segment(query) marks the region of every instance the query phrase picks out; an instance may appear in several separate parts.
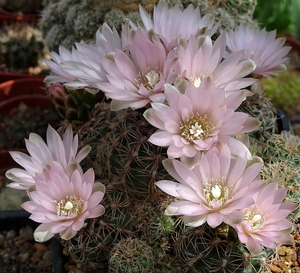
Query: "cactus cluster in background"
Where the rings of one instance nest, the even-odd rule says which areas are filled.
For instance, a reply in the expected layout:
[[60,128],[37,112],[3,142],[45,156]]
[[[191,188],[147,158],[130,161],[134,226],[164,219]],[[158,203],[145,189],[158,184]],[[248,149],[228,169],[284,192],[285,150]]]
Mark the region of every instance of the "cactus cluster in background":
[[[0,211],[17,210],[19,209],[21,204],[28,200],[28,198],[25,192],[23,191],[19,191],[14,189],[6,188],[0,188]],[[2,178],[2,177],[0,178],[1,180]]]
[[191,4],[195,7],[199,7],[202,14],[212,13],[215,16],[216,20],[220,22],[221,28],[225,30],[234,29],[242,23],[255,26],[257,29],[257,23],[253,19],[253,15],[255,8],[257,4],[257,0],[224,0],[226,1],[218,0],[203,0],[205,1],[197,0],[182,0],[184,7]]
[[[105,22],[110,26],[114,26],[119,30],[125,21],[130,20],[136,23],[142,24],[141,18],[139,12],[139,5],[142,5],[146,10],[151,11],[158,0],[112,0],[108,1],[94,0],[44,0],[44,7],[39,25],[45,39],[46,44],[50,50],[57,51],[59,44],[69,49],[77,42],[83,40],[87,42],[92,42],[95,34],[99,27]],[[220,24],[220,29],[234,29],[242,23],[254,25],[257,29],[257,24],[252,18],[257,2],[256,0],[228,0],[224,1],[206,0],[167,0],[170,6],[178,5],[184,8],[191,4],[195,7],[199,7],[202,15],[212,13]]]
[[[62,45],[67,48],[71,48],[75,42],[80,42],[82,39],[87,41],[93,38],[95,33],[103,21],[101,12],[96,9],[101,10],[103,4],[96,5],[95,0],[69,0],[57,1],[53,1],[45,1],[41,19],[39,23],[39,26],[44,36],[45,42],[50,50],[57,50],[58,46]],[[106,14],[106,11],[102,11]]]

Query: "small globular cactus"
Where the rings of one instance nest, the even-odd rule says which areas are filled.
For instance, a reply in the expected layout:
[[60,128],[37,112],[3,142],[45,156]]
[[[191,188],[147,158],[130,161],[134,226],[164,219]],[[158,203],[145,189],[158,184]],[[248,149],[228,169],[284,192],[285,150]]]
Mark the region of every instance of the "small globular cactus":
[[289,132],[284,131],[280,134],[274,134],[266,143],[261,151],[260,155],[263,159],[265,161],[265,165],[262,170],[261,174],[264,179],[271,181],[276,181],[280,187],[285,187],[289,189],[286,197],[287,201],[298,202],[300,195],[299,193],[300,189],[300,172],[299,168],[300,162],[300,137]]
[[154,145],[148,142],[148,138],[156,129],[148,123],[146,121],[143,116],[143,112],[127,109],[123,111],[116,112],[116,117],[111,119],[103,124],[103,130],[108,132],[100,138],[102,139],[98,146],[98,161],[106,163],[109,162],[108,176],[119,181],[123,186],[126,192],[134,199],[146,198],[154,199],[157,192],[157,188],[154,183],[166,177],[167,173],[161,163],[163,159],[167,158],[166,149]]
[[110,262],[109,265],[110,272],[119,273],[152,273],[153,271],[154,265],[153,261],[154,255],[151,247],[148,246],[147,243],[139,239],[129,237],[129,238],[119,241],[114,247],[111,252]]
[[214,229],[205,224],[195,228],[185,227],[179,224],[179,228],[175,242],[175,249],[178,257],[187,272],[193,272],[197,273],[208,272],[258,272],[263,265],[263,257],[267,257],[268,250],[262,254],[260,259],[253,258],[249,251],[245,249],[243,245],[238,241],[236,231],[225,223]]
[[105,215],[92,219],[84,229],[80,230],[74,238],[68,241],[62,241],[64,248],[64,253],[71,256],[73,260],[84,268],[88,270],[103,268],[107,268],[113,247],[122,240],[129,238],[136,237],[136,233],[134,232],[130,216],[129,203],[127,196],[123,193],[114,189],[107,189],[104,200],[102,202],[105,207]]
[[262,153],[262,158],[268,163],[275,163],[280,161],[284,161],[285,163],[289,163],[290,166],[299,167],[300,161],[300,137],[289,132],[284,131],[280,134],[275,134],[268,140]]
[[253,117],[257,118],[261,123],[258,129],[254,131],[249,133],[250,140],[250,144],[258,146],[264,143],[275,133],[277,128],[276,121],[277,117],[276,116],[276,110],[271,101],[258,89],[253,90],[253,94],[247,97],[246,98],[237,110],[248,114]]

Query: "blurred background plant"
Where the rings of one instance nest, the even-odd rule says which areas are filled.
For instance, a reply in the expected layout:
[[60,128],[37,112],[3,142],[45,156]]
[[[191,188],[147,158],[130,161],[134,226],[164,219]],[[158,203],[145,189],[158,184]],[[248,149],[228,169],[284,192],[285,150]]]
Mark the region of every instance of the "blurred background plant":
[[265,78],[261,81],[262,83],[263,89],[267,97],[271,99],[272,103],[277,107],[281,108],[289,117],[291,119],[295,119],[300,113],[300,74],[295,71],[291,71],[287,70],[279,74],[277,78]]
[[24,22],[14,22],[5,24],[0,27],[0,70],[4,72],[25,73],[38,74],[42,72],[42,70],[46,68],[41,59],[45,56],[46,52],[42,34],[40,30],[28,23]]
[[300,10],[300,1],[296,0],[272,0],[274,1],[257,0],[257,6],[254,13],[254,17],[258,22],[260,26],[265,27],[269,31],[276,29],[278,34],[283,34],[297,38],[300,38],[300,26],[299,22]]
[[23,14],[33,14],[37,13],[41,11],[43,7],[43,0],[0,0],[0,7],[6,10],[7,11],[14,13]]
[[46,135],[46,131],[48,124],[55,126],[58,122],[58,116],[56,112],[51,108],[47,109],[41,108],[38,106],[34,107],[26,105],[26,104],[22,102],[18,105],[16,105],[8,111],[0,113],[0,149],[25,149],[24,137],[25,139],[31,132],[35,132],[44,137],[44,139]]

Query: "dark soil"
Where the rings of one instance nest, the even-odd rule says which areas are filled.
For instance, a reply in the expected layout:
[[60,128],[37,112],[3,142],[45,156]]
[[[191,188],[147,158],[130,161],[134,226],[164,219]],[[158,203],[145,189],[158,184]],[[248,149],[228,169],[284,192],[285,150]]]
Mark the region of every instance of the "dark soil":
[[51,273],[53,267],[51,246],[49,242],[43,244],[35,242],[33,238],[33,228],[29,225],[18,230],[0,231],[0,273]]

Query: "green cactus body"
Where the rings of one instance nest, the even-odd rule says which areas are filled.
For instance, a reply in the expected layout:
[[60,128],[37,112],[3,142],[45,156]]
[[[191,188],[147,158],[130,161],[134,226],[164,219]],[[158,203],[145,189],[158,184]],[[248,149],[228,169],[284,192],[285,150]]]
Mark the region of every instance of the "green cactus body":
[[[257,4],[257,0],[227,0],[226,2],[225,0],[223,5],[232,13],[235,14],[247,14],[251,16],[252,17],[256,6]],[[224,1],[220,1],[222,2]]]
[[181,231],[176,235],[178,236],[175,243],[175,249],[179,258],[181,259],[181,264],[183,264],[186,272],[200,273],[217,272],[221,273],[230,272],[237,272],[242,273],[249,272],[258,272],[262,264],[261,260],[255,259],[250,254],[238,240],[234,229],[224,224],[214,229],[205,224],[195,228],[181,226]]
[[130,217],[129,202],[126,195],[123,193],[114,189],[108,189],[105,194],[105,197],[102,203],[105,207],[105,215],[91,220],[84,229],[80,230],[74,238],[68,241],[62,241],[63,247],[64,245],[65,254],[70,255],[74,261],[88,270],[103,268],[107,268],[113,247],[120,241],[129,237],[134,237],[135,235]]
[[261,126],[255,131],[249,133],[250,141],[250,145],[259,145],[263,143],[273,135],[276,131],[276,110],[270,100],[263,95],[257,92],[254,92],[253,95],[246,98],[237,110],[248,114],[253,117],[257,118],[261,122]]
[[110,132],[102,138],[103,143],[111,143],[105,146],[108,150],[101,152],[101,143],[98,152],[103,162],[109,162],[109,176],[114,176],[122,184],[124,188],[132,198],[155,198],[155,194],[157,190],[154,183],[164,178],[167,174],[160,162],[167,157],[165,149],[155,146],[148,142],[148,138],[156,129],[147,123],[144,119],[140,111],[125,110],[116,113],[116,118],[112,122],[112,127]]
[[163,159],[167,158],[166,149],[159,147],[148,142],[149,136],[157,130],[145,120],[143,116],[143,111],[135,111],[128,109],[117,112],[110,111],[110,105],[104,102],[96,105],[87,123],[75,128],[75,131],[79,133],[79,139],[81,142],[92,146],[92,151],[88,158],[99,177],[109,178],[110,184],[117,184],[118,188],[122,189],[132,198],[136,200],[147,199],[153,199],[161,193],[156,187],[154,183],[160,180],[165,179],[168,175],[161,163]]

